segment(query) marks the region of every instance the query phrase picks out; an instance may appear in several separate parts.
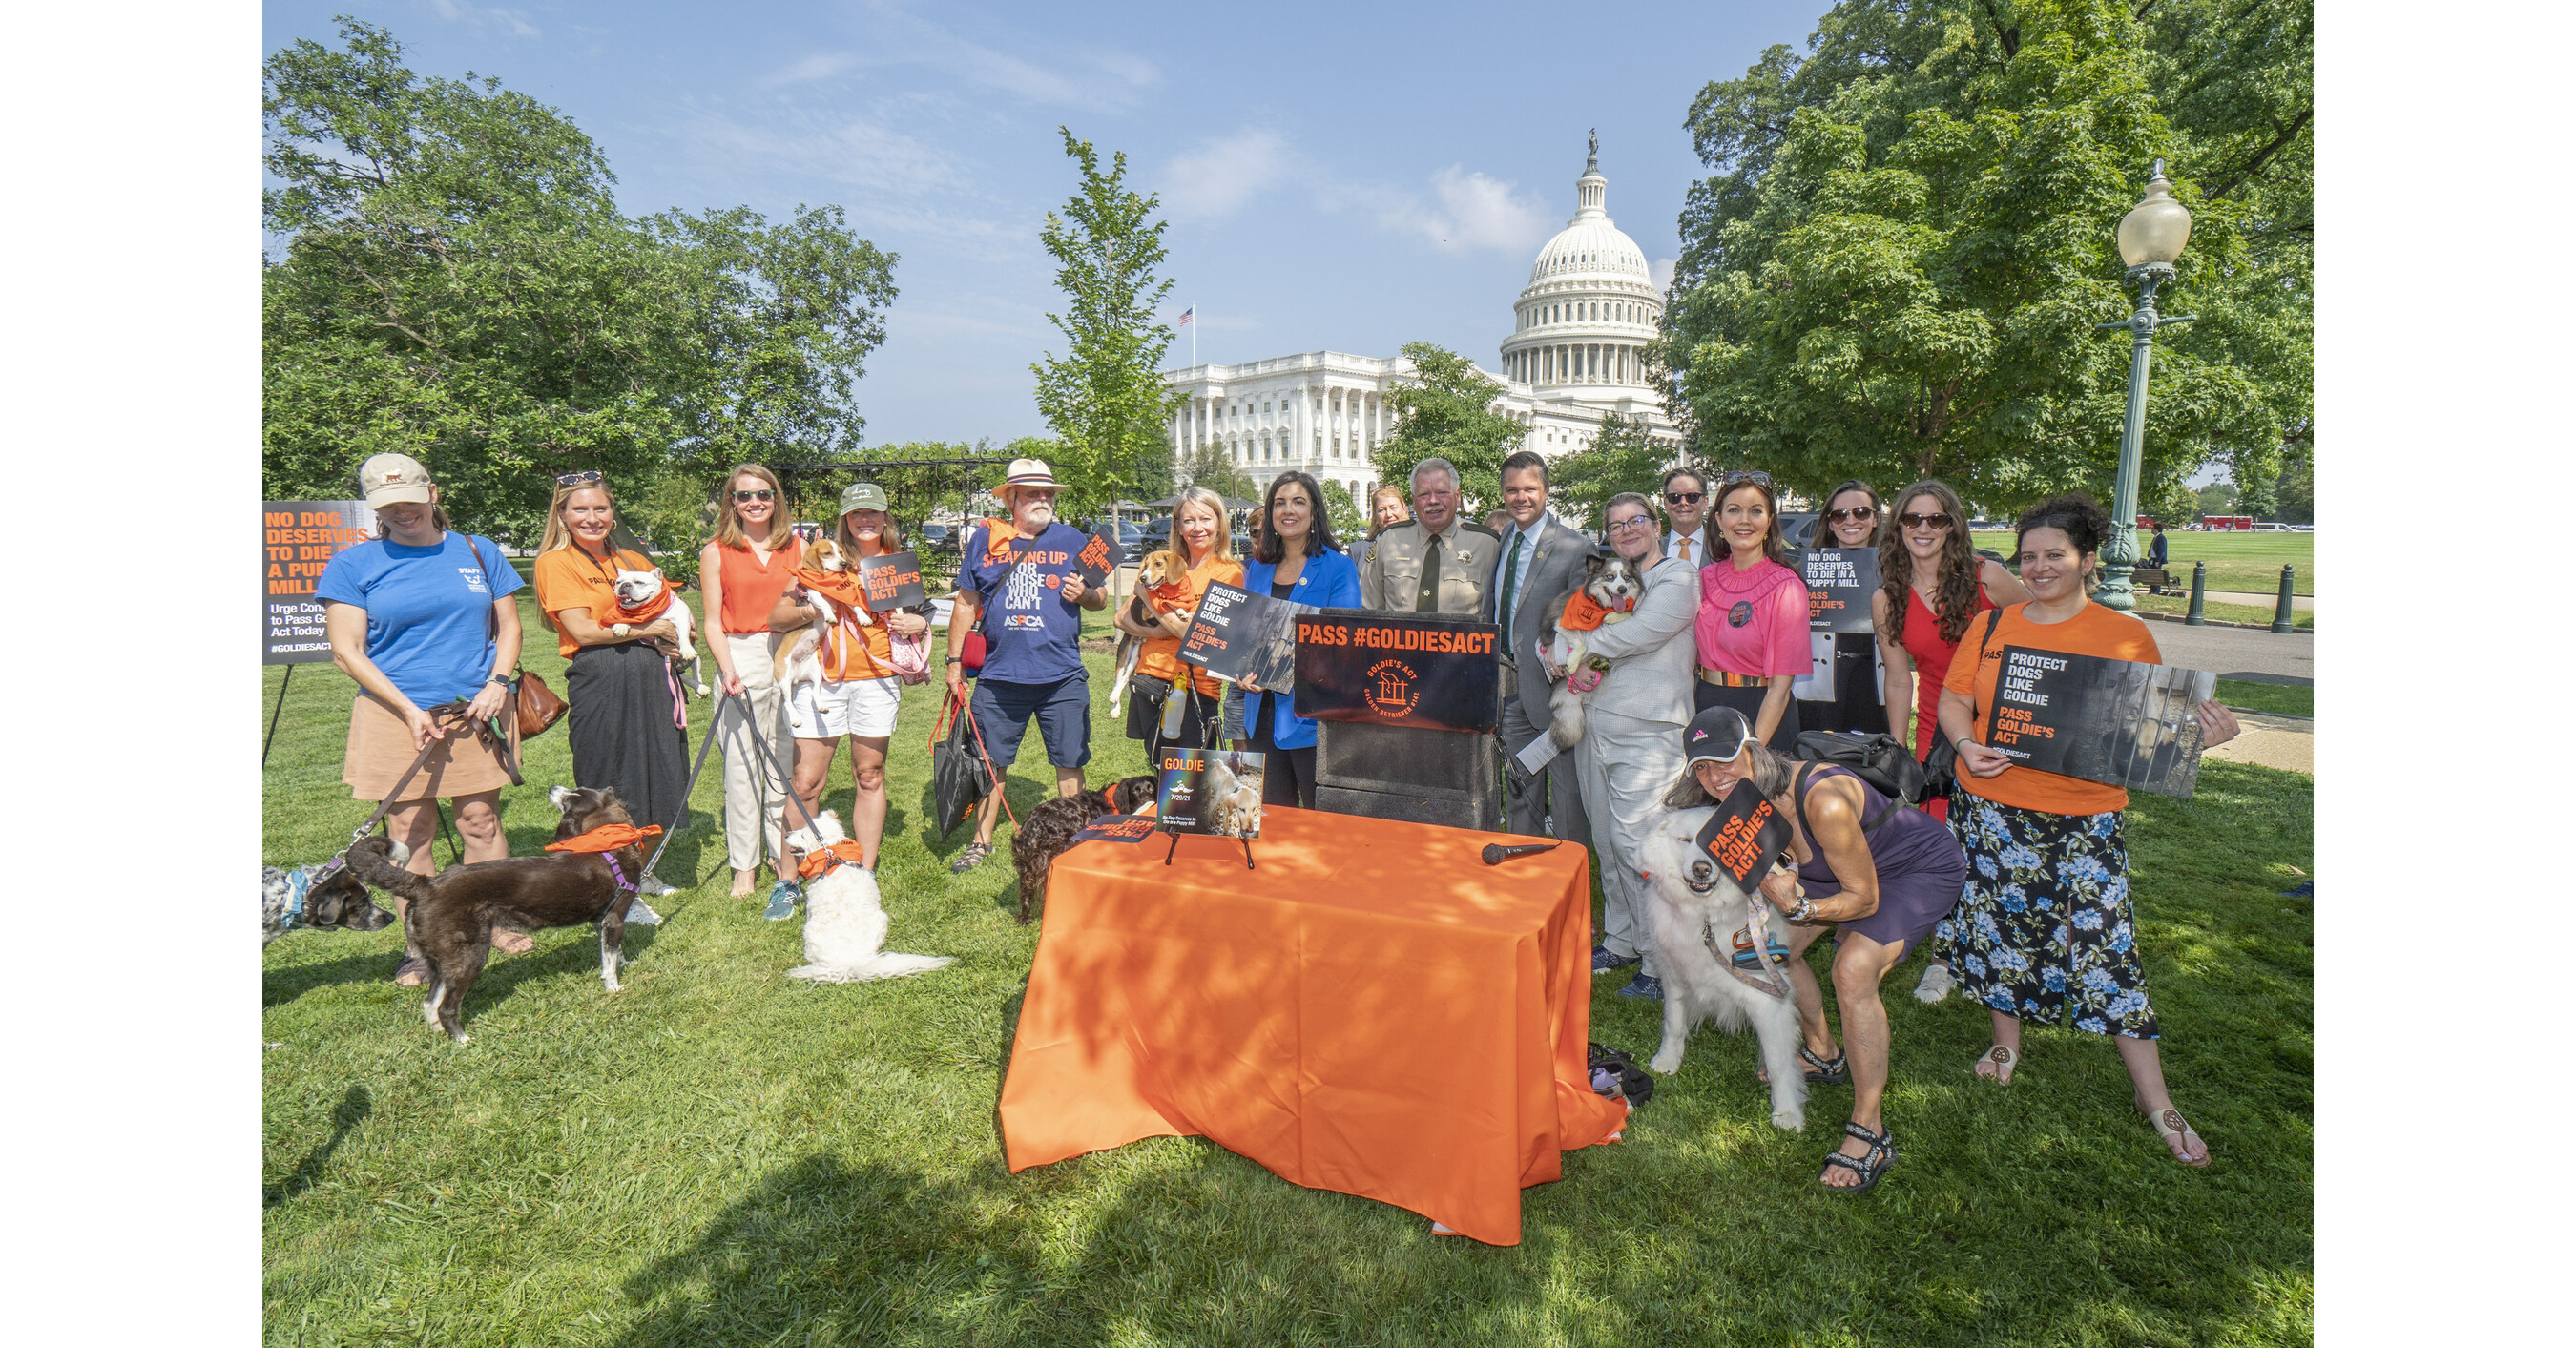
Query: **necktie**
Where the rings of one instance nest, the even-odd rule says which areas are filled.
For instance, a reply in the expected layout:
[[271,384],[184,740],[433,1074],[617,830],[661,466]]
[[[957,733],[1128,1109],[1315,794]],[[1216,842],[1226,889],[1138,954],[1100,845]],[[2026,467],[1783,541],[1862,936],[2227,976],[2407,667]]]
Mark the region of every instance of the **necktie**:
[[1505,563],[1500,605],[1500,617],[1504,632],[1504,643],[1507,650],[1512,649],[1511,635],[1518,566],[1526,536],[1525,532],[1517,529]]
[[1420,586],[1417,597],[1416,611],[1426,613],[1437,612],[1438,573],[1441,539],[1437,533],[1427,535]]
[[1681,559],[1687,563],[1692,560],[1692,546],[1695,540],[1686,536],[1680,540],[1681,546]]

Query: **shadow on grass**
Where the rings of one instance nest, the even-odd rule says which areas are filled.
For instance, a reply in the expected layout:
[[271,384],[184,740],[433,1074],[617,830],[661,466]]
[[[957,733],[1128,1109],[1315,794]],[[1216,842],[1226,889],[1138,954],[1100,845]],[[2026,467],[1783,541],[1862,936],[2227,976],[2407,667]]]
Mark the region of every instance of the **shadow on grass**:
[[282,1184],[267,1188],[263,1194],[264,1206],[273,1207],[310,1189],[319,1178],[323,1168],[351,1131],[372,1114],[372,1096],[363,1083],[351,1086],[333,1115],[334,1129],[325,1141],[306,1154]]

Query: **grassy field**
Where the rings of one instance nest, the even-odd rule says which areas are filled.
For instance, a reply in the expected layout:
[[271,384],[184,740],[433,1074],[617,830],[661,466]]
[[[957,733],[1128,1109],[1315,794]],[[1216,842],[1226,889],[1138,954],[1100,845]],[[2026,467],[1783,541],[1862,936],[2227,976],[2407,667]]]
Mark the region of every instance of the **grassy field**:
[[[1803,1135],[1770,1128],[1748,1041],[1707,1032],[1617,1145],[1568,1154],[1563,1181],[1528,1191],[1522,1245],[1502,1250],[1432,1237],[1419,1217],[1362,1199],[1296,1188],[1202,1139],[1158,1139],[1012,1176],[1003,1168],[994,1106],[1038,929],[1011,922],[1012,874],[1001,859],[957,878],[944,865],[966,836],[929,837],[926,739],[936,696],[909,695],[890,772],[894,805],[881,873],[897,949],[959,956],[948,970],[887,984],[815,988],[781,977],[800,957],[800,930],[727,896],[713,767],[695,796],[699,822],[664,858],[666,925],[631,931],[624,992],[604,993],[587,929],[543,931],[533,954],[497,957],[465,1010],[473,1043],[456,1048],[421,1024],[418,993],[390,985],[400,934],[291,933],[265,954],[263,1203],[266,1337],[275,1344],[697,1344],[1723,1343],[2304,1344],[2313,1333],[2311,900],[2277,897],[2311,867],[2307,778],[2211,762],[2192,802],[2140,796],[2128,817],[2142,936],[2176,1096],[2214,1151],[2206,1173],[2167,1160],[2107,1044],[2066,1030],[2034,1029],[2012,1088],[1980,1087],[1967,1069],[1988,1038],[1981,1009],[1911,1000],[1919,960],[1890,979],[1896,1061],[1887,1111],[1904,1159],[1873,1195],[1829,1197],[1812,1183],[1848,1088],[1819,1087]],[[336,783],[350,684],[325,665],[298,671],[265,776],[264,855],[283,864],[328,856],[365,812]],[[515,852],[552,837],[543,787],[571,779],[561,727],[529,745],[530,784],[505,798]],[[1592,1038],[1650,1054],[1658,1012],[1596,980]],[[1142,766],[1098,708],[1094,782]],[[846,759],[826,803],[847,810]],[[528,663],[559,676],[549,642]]]
[[2216,698],[2229,707],[2313,718],[2313,688],[2221,679],[2216,686]]
[[[2261,624],[2267,628],[2275,616],[2276,606],[2272,604],[2252,605],[2229,603],[2204,599],[2203,613],[2205,618],[2217,621]],[[2188,594],[2158,596],[2136,591],[2133,598],[2139,611],[2187,615],[2189,608]],[[2294,629],[2311,630],[2315,627],[2315,611],[2311,609],[2294,609],[2292,617]]]
[[[2314,596],[2315,533],[2202,532],[2168,531],[2168,569],[2175,573],[2178,585],[2187,592],[2193,562],[2207,562],[2206,582],[2208,589],[2276,595],[2282,565],[2294,566],[2293,593]],[[2010,531],[1974,533],[1975,545],[2010,557],[2015,540]],[[2269,621],[2270,607],[2263,608],[2263,621]]]

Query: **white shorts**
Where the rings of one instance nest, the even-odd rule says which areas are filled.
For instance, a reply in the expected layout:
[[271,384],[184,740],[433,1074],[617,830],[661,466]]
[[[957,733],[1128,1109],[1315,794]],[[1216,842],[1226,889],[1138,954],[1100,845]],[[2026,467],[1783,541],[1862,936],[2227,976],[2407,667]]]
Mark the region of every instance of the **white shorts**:
[[791,685],[787,702],[789,726],[793,736],[800,739],[833,739],[848,735],[869,738],[886,738],[894,734],[899,706],[900,679],[890,676],[881,678]]

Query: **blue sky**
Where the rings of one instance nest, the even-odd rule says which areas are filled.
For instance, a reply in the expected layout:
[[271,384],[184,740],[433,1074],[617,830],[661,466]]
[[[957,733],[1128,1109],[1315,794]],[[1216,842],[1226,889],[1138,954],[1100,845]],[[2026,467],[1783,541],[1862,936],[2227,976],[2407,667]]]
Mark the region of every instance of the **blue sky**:
[[[1129,157],[1132,182],[1163,197],[1173,314],[1197,306],[1200,360],[1227,363],[1325,348],[1384,357],[1408,340],[1436,341],[1491,367],[1534,252],[1572,213],[1588,128],[1599,128],[1610,213],[1663,272],[1678,250],[1675,220],[1686,187],[1701,174],[1681,119],[1706,81],[1737,76],[1770,43],[1802,44],[1826,1],[1676,5],[1303,6],[810,4],[757,7],[646,3],[479,5],[460,0],[267,4],[264,51],[304,38],[335,43],[334,14],[347,12],[393,31],[421,73],[490,75],[565,112],[604,148],[630,212],[745,204],[777,218],[801,203],[843,205],[859,235],[900,256],[887,336],[859,388],[869,444],[1043,434],[1027,367],[1061,342],[1044,317],[1058,297],[1037,230],[1075,181],[1056,126]],[[1165,364],[1189,361],[1185,332]]]

